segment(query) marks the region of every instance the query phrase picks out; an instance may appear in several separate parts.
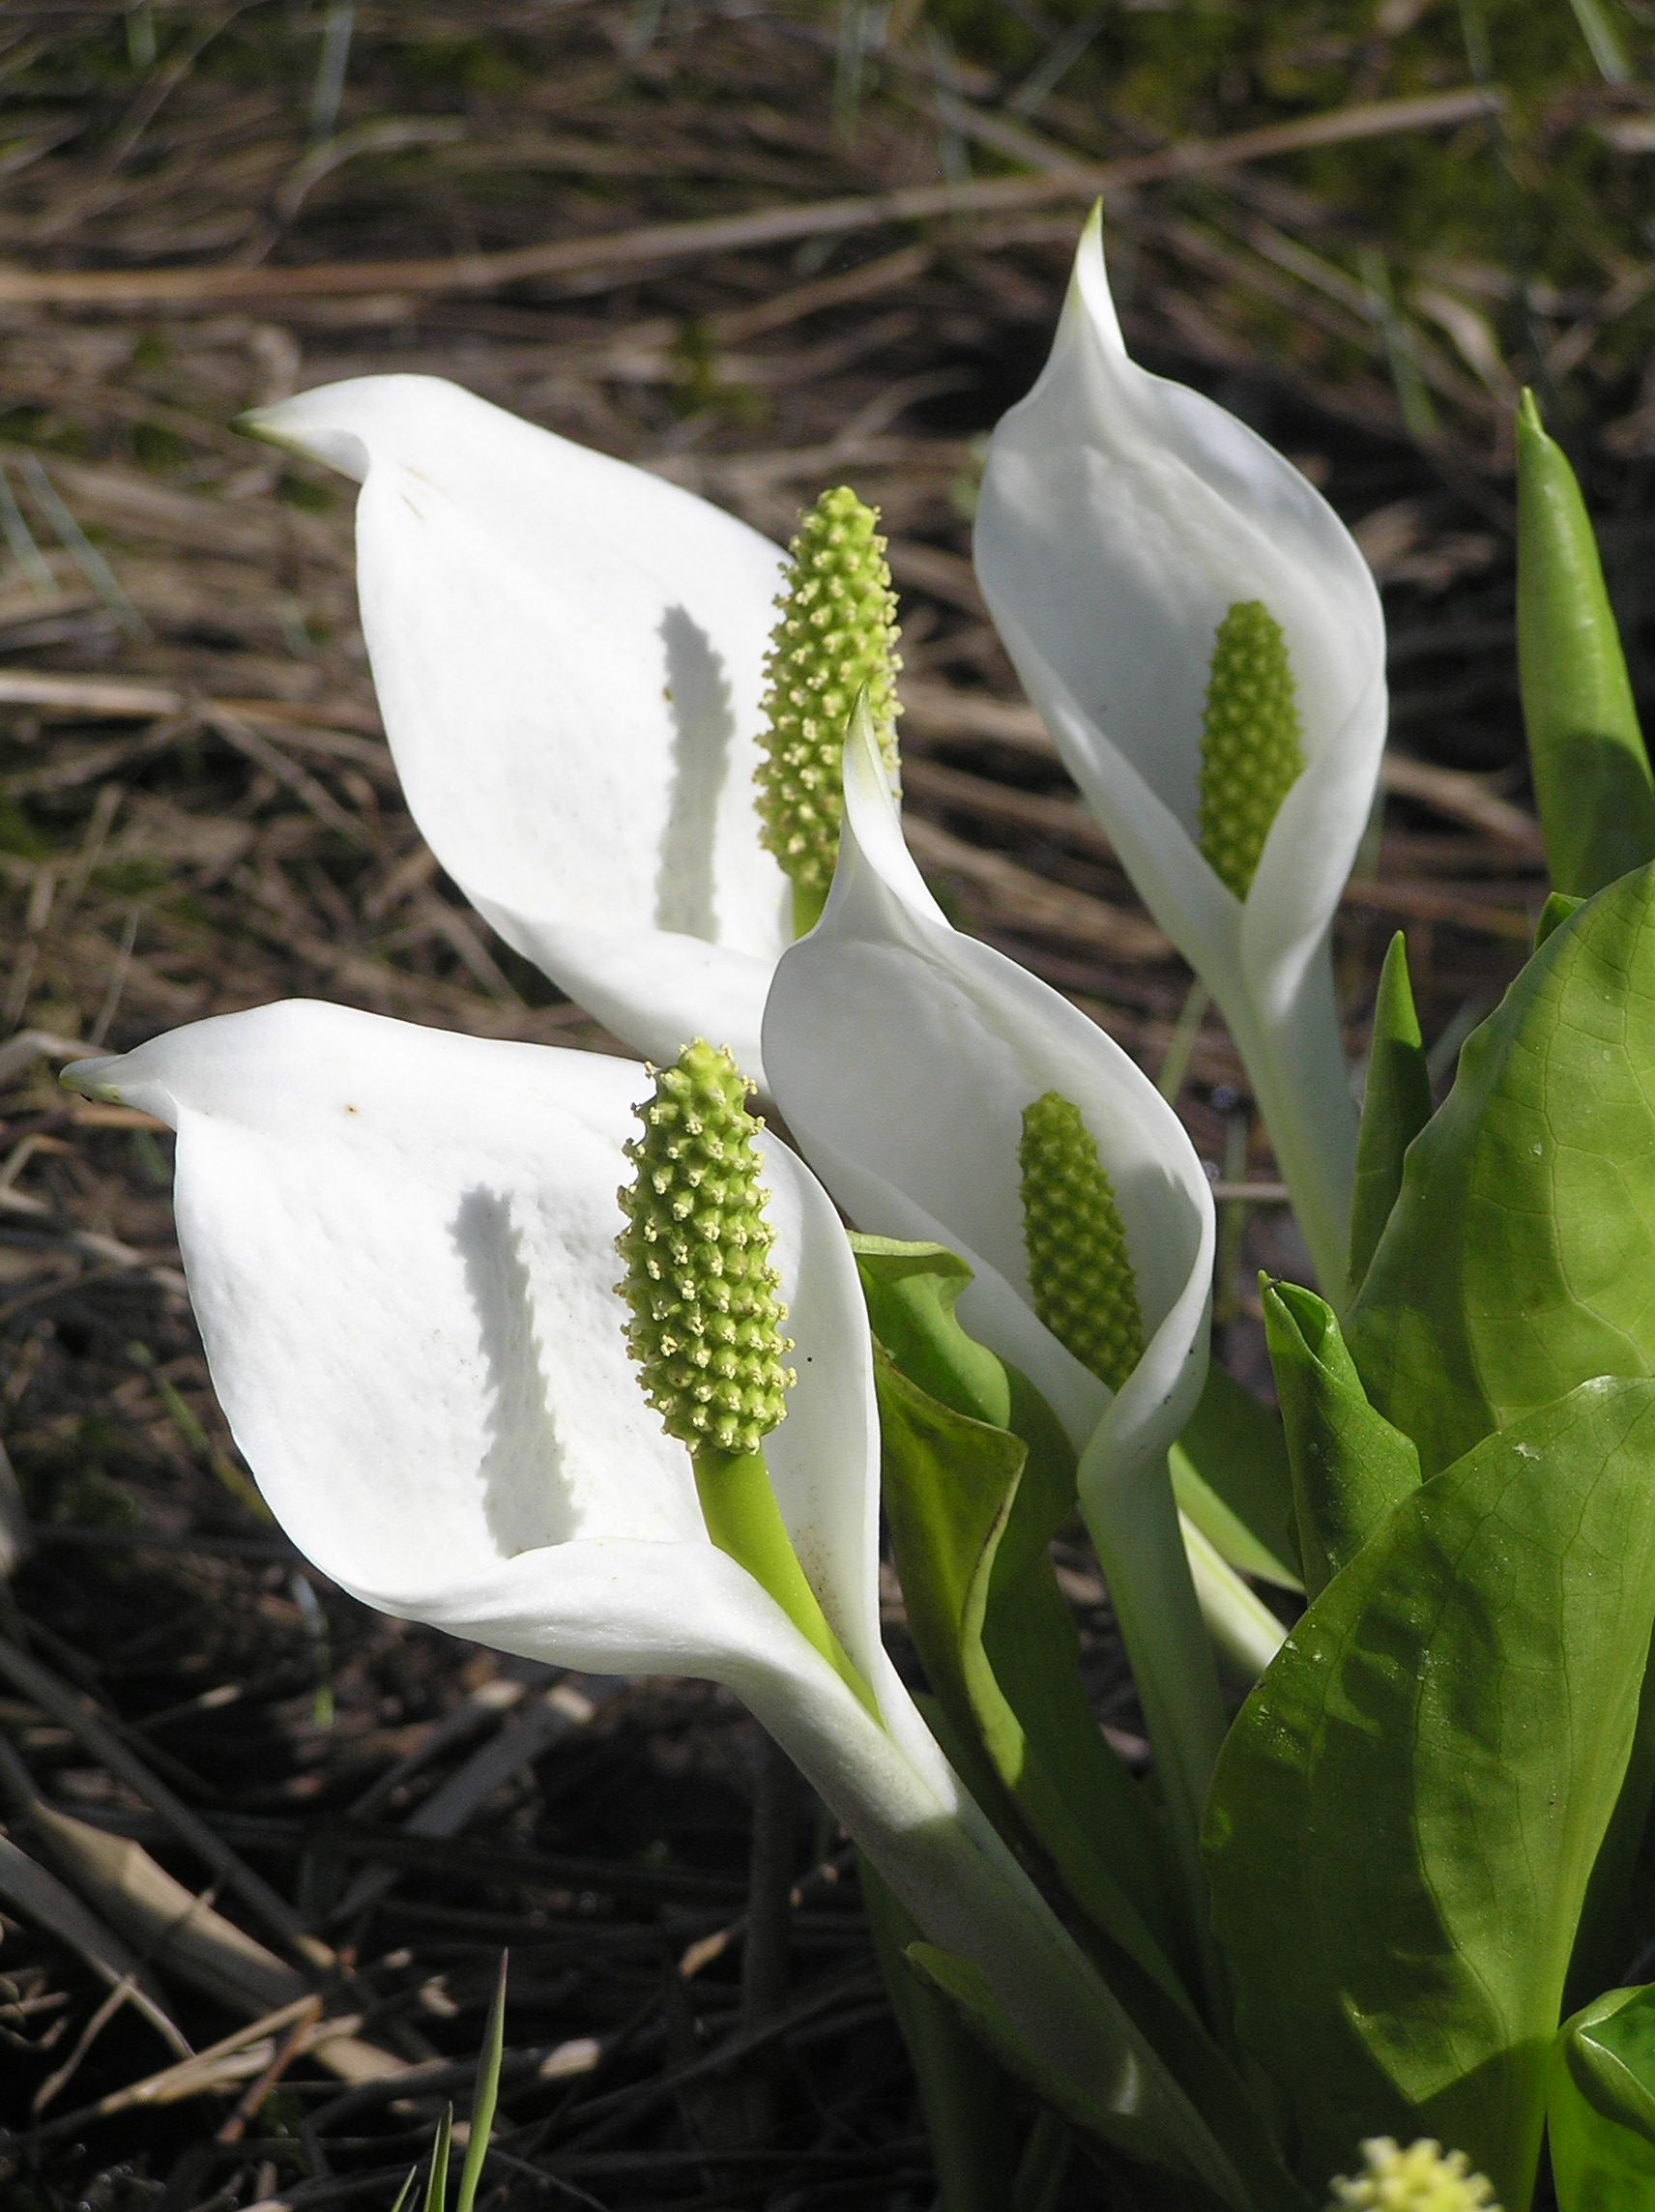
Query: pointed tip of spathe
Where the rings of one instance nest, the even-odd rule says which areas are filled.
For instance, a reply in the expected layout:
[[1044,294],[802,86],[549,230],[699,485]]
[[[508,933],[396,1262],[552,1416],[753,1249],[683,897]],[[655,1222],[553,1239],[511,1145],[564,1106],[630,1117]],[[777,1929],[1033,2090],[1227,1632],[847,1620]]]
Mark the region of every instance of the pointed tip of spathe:
[[110,1080],[111,1072],[119,1068],[126,1055],[103,1055],[72,1062],[61,1070],[58,1079],[60,1087],[90,1099],[104,1103],[121,1104],[126,1102],[120,1085]]
[[320,387],[277,402],[248,410],[236,419],[236,428],[248,437],[307,459],[323,462],[360,482],[365,480],[369,463],[368,446],[348,419],[358,410],[338,403],[334,395],[350,392],[349,383]]

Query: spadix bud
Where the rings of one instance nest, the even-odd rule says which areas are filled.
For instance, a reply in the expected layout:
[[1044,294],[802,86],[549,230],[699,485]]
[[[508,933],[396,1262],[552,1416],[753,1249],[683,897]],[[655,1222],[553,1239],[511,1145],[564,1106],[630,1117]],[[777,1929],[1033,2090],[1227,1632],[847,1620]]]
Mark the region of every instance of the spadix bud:
[[1118,1391],[1145,1353],[1145,1335],[1136,1279],[1113,1186],[1078,1107],[1054,1090],[1025,1108],[1019,1154],[1026,1245],[1032,1300],[1037,1317],[1066,1350],[1112,1389]]
[[727,1453],[751,1453],[785,1415],[785,1392],[796,1378],[782,1360],[792,1342],[781,1333],[786,1310],[780,1302],[752,1137],[757,1124],[744,1104],[750,1089],[728,1054],[698,1040],[684,1049],[675,1066],[657,1071],[654,1095],[637,1109],[645,1131],[624,1148],[639,1173],[618,1195],[628,1221],[616,1242],[627,1269],[618,1289],[632,1312],[625,1335],[647,1396],[670,1434],[693,1449],[710,1445]]
[[1205,700],[1200,783],[1200,842],[1202,853],[1226,886],[1240,899],[1248,895],[1267,835],[1286,795],[1304,768],[1293,680],[1283,631],[1261,601],[1234,603],[1217,629]]
[[1499,2212],[1489,2180],[1469,2170],[1469,2162],[1463,2152],[1444,2153],[1437,2141],[1423,2139],[1404,2150],[1392,2139],[1380,2138],[1363,2142],[1365,2171],[1354,2178],[1336,2177],[1329,2212],[1346,2212],[1349,2207],[1370,2212]]
[[764,756],[756,774],[762,839],[795,886],[795,927],[799,934],[813,925],[825,903],[836,860],[841,810],[841,758],[845,725],[859,689],[866,687],[875,730],[889,771],[896,770],[896,603],[875,510],[843,486],[823,492],[789,545],[792,557],[766,664]]

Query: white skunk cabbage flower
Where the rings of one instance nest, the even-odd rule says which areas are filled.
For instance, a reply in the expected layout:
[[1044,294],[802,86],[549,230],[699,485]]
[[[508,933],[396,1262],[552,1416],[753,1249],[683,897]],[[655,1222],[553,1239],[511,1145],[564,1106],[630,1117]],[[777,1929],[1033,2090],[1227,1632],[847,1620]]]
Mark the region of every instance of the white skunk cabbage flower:
[[778,1108],[805,1158],[860,1231],[949,1247],[974,1270],[957,1304],[963,1325],[1036,1384],[1079,1453],[1079,1498],[1120,1619],[1195,1897],[1205,1899],[1195,1839],[1224,1719],[1178,1528],[1166,1457],[1201,1396],[1208,1353],[1215,1210],[1208,1182],[1182,1124],[1142,1071],[1092,1021],[1010,959],[949,926],[910,857],[872,725],[859,710],[844,749],[844,815],[836,873],[822,922],[781,957],[766,1012],[762,1042]]
[[727,1040],[747,1075],[757,1078],[759,1019],[774,960],[791,937],[789,881],[763,843],[754,796],[765,664],[784,556],[745,524],[670,482],[528,423],[450,383],[421,375],[382,375],[328,385],[252,414],[248,424],[267,440],[330,464],[358,480],[357,537],[360,611],[385,726],[412,814],[443,867],[496,931],[630,1047],[666,1062],[695,1033]]
[[867,1322],[853,1258],[829,1198],[784,1144],[756,1134],[770,1260],[792,1340],[786,1414],[763,1441],[771,1488],[794,1557],[867,1696],[861,1698],[748,1569],[709,1539],[690,1454],[653,1412],[627,1344],[628,1311],[617,1282],[624,1204],[650,1071],[615,1058],[430,1031],[325,1004],[293,1002],[207,1020],[67,1072],[73,1088],[154,1113],[178,1131],[175,1198],[181,1254],[215,1383],[239,1445],[278,1523],[324,1574],[369,1606],[517,1654],[583,1670],[706,1675],[734,1689],[802,1769],[932,1940],[973,1964],[1032,2052],[1117,2117],[1123,2141],[1170,2151],[1239,2212],[1249,2201],[1224,2151],[951,1773],[882,1647],[878,1620],[878,1429]]
[[1325,1295],[1337,1301],[1345,1293],[1355,1125],[1331,974],[1329,928],[1373,805],[1386,721],[1383,624],[1378,592],[1356,544],[1329,507],[1290,462],[1210,399],[1142,369],[1128,358],[1108,286],[1096,210],[1083,234],[1052,355],[1033,391],[1000,422],[992,441],[975,522],[975,563],[985,597],[1028,693],[1156,920],[1214,993],[1244,1061]]

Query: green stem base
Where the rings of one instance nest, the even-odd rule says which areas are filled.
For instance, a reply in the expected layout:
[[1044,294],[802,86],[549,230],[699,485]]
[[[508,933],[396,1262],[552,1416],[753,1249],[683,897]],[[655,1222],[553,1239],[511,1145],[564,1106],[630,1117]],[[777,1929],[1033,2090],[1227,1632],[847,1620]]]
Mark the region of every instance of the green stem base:
[[762,1449],[748,1454],[731,1454],[711,1446],[700,1446],[692,1454],[696,1485],[706,1527],[712,1543],[745,1569],[776,1602],[812,1646],[825,1658],[875,1718],[879,1717],[873,1694],[836,1637],[799,1565],[776,1500]]

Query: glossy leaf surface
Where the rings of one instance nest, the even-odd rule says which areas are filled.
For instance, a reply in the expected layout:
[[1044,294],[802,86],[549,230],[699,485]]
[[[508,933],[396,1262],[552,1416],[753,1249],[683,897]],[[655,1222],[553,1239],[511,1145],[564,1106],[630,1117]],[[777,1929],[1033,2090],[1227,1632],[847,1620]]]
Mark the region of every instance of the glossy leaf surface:
[[1560,2212],[1643,2212],[1655,2198],[1655,1984],[1640,1989],[1611,1991],[1570,2020],[1559,2033],[1551,2062],[1548,2111],[1551,2158]]
[[1304,2178],[1320,2186],[1366,2136],[1433,2137],[1465,2150],[1512,2212],[1527,2207],[1539,2144],[1547,2069],[1582,1900],[1629,1762],[1655,1596],[1655,1383],[1600,1380],[1491,1439],[1399,1505],[1311,1608],[1243,1709],[1220,1757],[1205,1839],[1217,1927],[1235,1972],[1243,2047],[1278,2081],[1298,2124]]

